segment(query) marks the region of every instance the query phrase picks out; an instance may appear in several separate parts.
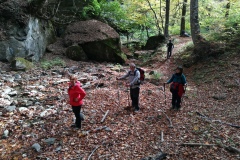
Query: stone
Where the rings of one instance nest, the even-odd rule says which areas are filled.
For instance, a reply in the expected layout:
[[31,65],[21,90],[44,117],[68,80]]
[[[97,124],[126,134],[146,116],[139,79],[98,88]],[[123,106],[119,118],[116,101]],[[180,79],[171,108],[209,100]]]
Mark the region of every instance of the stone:
[[32,146],[33,149],[35,149],[35,151],[40,152],[41,147],[38,143],[34,143]]
[[8,137],[9,133],[9,130],[4,130],[2,137],[3,139],[4,137],[4,139]]
[[7,112],[12,112],[16,110],[16,106],[8,106],[4,107]]
[[33,66],[33,64],[27,60],[23,58],[19,57],[15,58],[14,59],[11,63],[11,68],[12,66],[13,70],[20,71],[24,71],[28,69],[31,69]]
[[18,80],[22,78],[20,74],[16,74],[14,75],[15,81],[17,79]]
[[214,98],[216,100],[225,100],[227,97],[227,95],[223,93],[224,94],[217,94],[211,97]]
[[165,42],[165,38],[164,35],[158,35],[160,36],[155,36],[149,37],[149,39],[147,41],[146,45],[144,47],[145,50],[154,50],[161,44]]
[[66,47],[69,47],[77,44],[77,45],[81,46],[83,50],[86,54],[89,59],[101,62],[107,61],[108,62],[125,63],[126,59],[126,55],[122,52],[120,42],[120,38],[118,33],[112,28],[108,25],[99,21],[95,20],[89,20],[87,21],[80,21],[69,25],[66,30],[66,35],[64,38],[64,43]]
[[11,101],[8,100],[3,98],[0,98],[0,107],[3,107],[11,105]]
[[52,114],[54,114],[58,111],[51,109],[46,109],[46,110],[40,113],[40,117],[46,117]]
[[47,139],[46,139],[43,141],[49,145],[53,145],[55,142],[56,138],[49,138]]
[[73,45],[73,46],[68,47],[66,51],[66,56],[70,59],[77,61],[86,61],[88,58],[81,46],[77,45]]
[[29,113],[29,109],[25,107],[22,107],[18,108],[18,111],[22,114],[24,114]]

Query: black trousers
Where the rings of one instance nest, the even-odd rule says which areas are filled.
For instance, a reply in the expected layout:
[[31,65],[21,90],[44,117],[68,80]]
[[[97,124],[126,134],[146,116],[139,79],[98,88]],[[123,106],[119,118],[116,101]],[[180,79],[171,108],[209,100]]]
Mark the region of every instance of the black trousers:
[[168,48],[167,51],[167,58],[170,58],[172,54],[172,48]]
[[172,94],[172,106],[178,108],[180,108],[181,98],[178,94],[178,91],[173,91]]
[[130,96],[132,101],[132,105],[135,109],[139,109],[139,96],[140,88],[138,87],[136,88],[130,88]]
[[81,128],[81,120],[80,116],[81,106],[72,106],[72,110],[74,114],[76,119],[75,123],[76,127]]

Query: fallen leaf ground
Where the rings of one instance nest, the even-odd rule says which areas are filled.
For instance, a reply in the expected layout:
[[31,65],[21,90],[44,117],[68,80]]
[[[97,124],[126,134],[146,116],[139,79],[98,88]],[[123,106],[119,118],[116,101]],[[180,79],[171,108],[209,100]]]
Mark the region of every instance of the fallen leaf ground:
[[[240,126],[240,113],[239,82],[240,78],[239,71],[240,67],[239,62],[240,58],[239,54],[223,55],[216,59],[211,58],[207,61],[197,64],[190,68],[184,70],[188,83],[186,94],[183,100],[181,111],[174,111],[170,110],[171,94],[166,87],[166,105],[162,84],[174,73],[173,69],[182,62],[178,59],[179,54],[178,51],[191,39],[187,38],[178,38],[178,42],[175,46],[172,58],[168,60],[164,60],[164,55],[154,57],[150,64],[143,66],[147,73],[153,70],[158,71],[162,75],[158,81],[160,85],[155,85],[148,81],[141,86],[140,101],[140,112],[134,113],[129,107],[128,92],[122,81],[118,82],[115,80],[117,76],[124,74],[124,70],[128,70],[128,66],[123,66],[121,70],[112,70],[112,66],[106,63],[78,62],[66,60],[68,66],[79,66],[81,71],[88,70],[92,68],[96,69],[96,73],[104,74],[104,76],[97,79],[94,84],[104,83],[104,87],[96,87],[86,90],[87,94],[83,108],[83,112],[87,118],[83,121],[83,130],[74,130],[69,127],[73,121],[73,114],[64,97],[64,93],[66,86],[64,83],[56,86],[50,84],[48,94],[62,94],[62,99],[53,101],[54,105],[58,113],[45,118],[34,117],[29,118],[19,114],[18,112],[11,113],[1,118],[1,134],[6,127],[11,130],[10,136],[6,139],[1,139],[0,152],[1,150],[0,159],[51,159],[68,160],[87,159],[94,149],[96,149],[90,159],[97,160],[109,159],[114,160],[138,160],[151,155],[163,152],[168,154],[167,159],[186,160],[198,159],[211,160],[215,159],[228,160],[240,159],[238,154],[228,152],[223,146],[231,146],[240,149],[240,135],[239,129],[219,122],[226,122]],[[183,143],[219,144],[216,146],[200,146],[194,147],[182,146]],[[41,152],[36,152],[30,147],[35,143],[39,143],[42,147]],[[42,141],[51,137],[57,139],[53,145],[48,145]],[[24,127],[22,123],[26,121],[37,121],[28,127]],[[217,100],[212,97],[221,94],[227,96],[222,100]],[[110,110],[103,124],[100,122],[107,110]],[[51,87],[54,89],[58,88],[62,92],[56,93],[51,92]],[[165,114],[172,120],[173,127],[169,127],[169,122]],[[196,111],[212,119],[203,118],[196,113]],[[138,60],[128,60],[139,64],[142,62]],[[161,140],[161,132],[164,136]]]

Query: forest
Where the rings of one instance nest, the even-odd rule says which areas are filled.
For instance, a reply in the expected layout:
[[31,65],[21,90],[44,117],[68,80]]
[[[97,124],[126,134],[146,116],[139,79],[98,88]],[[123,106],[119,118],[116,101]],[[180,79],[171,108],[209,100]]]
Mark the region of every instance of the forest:
[[173,160],[235,160],[240,159],[240,62],[240,0],[234,0],[57,0],[0,0],[0,136],[0,160],[160,160],[164,159]]

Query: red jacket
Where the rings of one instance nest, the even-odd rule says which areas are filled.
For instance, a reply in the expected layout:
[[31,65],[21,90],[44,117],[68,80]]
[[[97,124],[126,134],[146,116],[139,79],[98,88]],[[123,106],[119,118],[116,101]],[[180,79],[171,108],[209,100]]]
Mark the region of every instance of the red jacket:
[[[68,93],[69,97],[70,105],[75,106],[79,106],[83,104],[83,99],[86,95],[85,91],[79,86],[81,85],[80,82],[77,81],[75,84],[75,86],[69,86]],[[73,100],[76,98],[79,100],[77,102]]]

